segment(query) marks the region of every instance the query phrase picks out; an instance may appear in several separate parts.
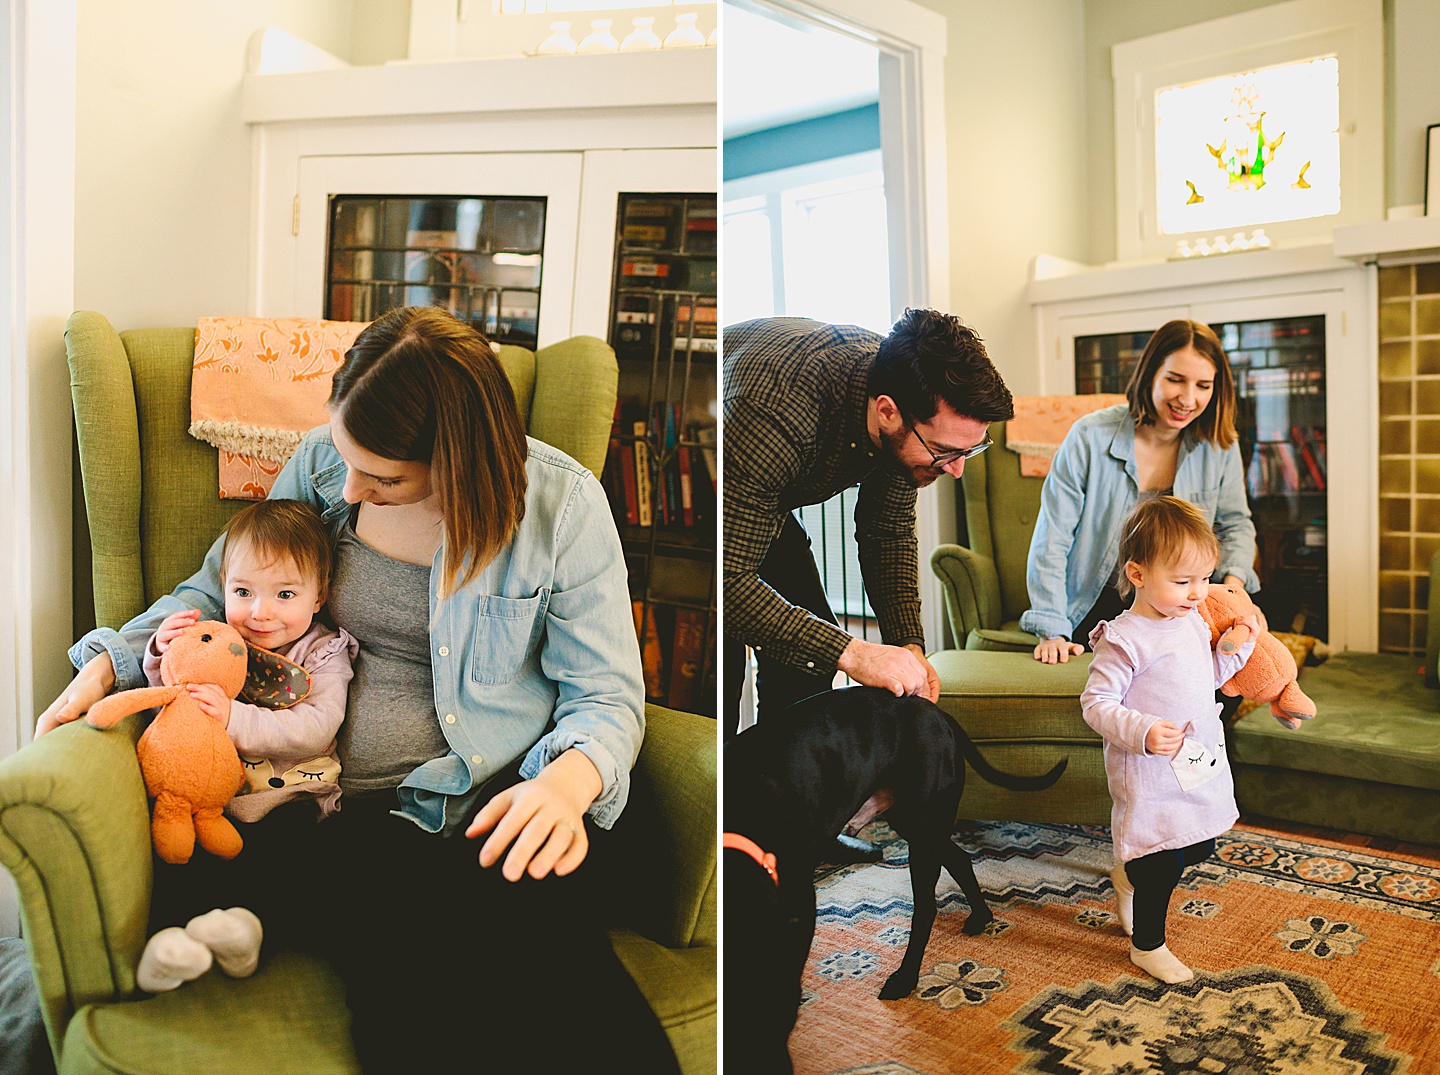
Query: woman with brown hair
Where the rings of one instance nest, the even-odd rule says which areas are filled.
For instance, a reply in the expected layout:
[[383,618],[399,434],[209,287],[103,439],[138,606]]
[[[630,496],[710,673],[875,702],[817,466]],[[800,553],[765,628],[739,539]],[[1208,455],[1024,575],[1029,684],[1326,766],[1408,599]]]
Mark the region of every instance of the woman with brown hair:
[[[338,746],[343,809],[322,824],[257,824],[247,829],[246,850],[230,863],[198,854],[185,869],[220,872],[237,902],[258,912],[269,939],[311,948],[330,958],[346,983],[356,1052],[366,1072],[485,1068],[543,1071],[577,1070],[609,1055],[635,1071],[677,1071],[665,1032],[611,949],[594,911],[611,894],[598,876],[607,831],[624,808],[643,732],[643,685],[620,542],[600,483],[572,458],[524,434],[511,386],[487,339],[440,309],[393,310],[361,333],[333,380],[330,424],[307,434],[270,494],[314,505],[337,541],[329,615],[361,642]],[[139,644],[170,613],[193,606],[211,618],[222,605],[216,544],[199,572],[119,632],[95,630],[71,651],[81,675],[41,718],[39,732],[78,716],[112,688],[139,683]]]
[[1042,638],[1033,655],[1045,663],[1065,662],[1085,650],[1083,644],[1098,621],[1114,619],[1124,608],[1115,586],[1121,523],[1138,501],[1161,495],[1173,495],[1197,506],[1214,528],[1221,547],[1215,578],[1255,593],[1260,584],[1253,567],[1256,548],[1235,424],[1236,398],[1231,368],[1218,339],[1208,324],[1175,319],[1153,333],[1127,387],[1127,402],[1088,414],[1075,422],[1055,455],[1042,491],[1041,509],[1029,550],[1027,581],[1031,606],[1020,618],[1020,627]]

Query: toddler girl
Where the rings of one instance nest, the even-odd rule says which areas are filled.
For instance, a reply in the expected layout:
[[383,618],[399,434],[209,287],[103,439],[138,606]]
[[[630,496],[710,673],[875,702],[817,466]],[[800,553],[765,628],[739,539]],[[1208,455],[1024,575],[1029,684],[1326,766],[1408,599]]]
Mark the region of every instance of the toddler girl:
[[1233,655],[1210,650],[1210,630],[1198,612],[1217,564],[1220,547],[1211,525],[1195,506],[1168,495],[1141,500],[1124,523],[1119,558],[1123,568],[1121,595],[1135,594],[1131,607],[1111,622],[1101,622],[1089,636],[1094,654],[1082,703],[1084,720],[1104,738],[1104,757],[1112,801],[1112,833],[1117,865],[1111,873],[1121,925],[1132,938],[1131,962],[1169,984],[1189,980],[1193,973],[1166,947],[1165,920],[1171,895],[1185,868],[1206,860],[1215,850],[1215,838],[1239,819],[1215,691],[1248,661],[1259,626],[1254,615],[1244,619],[1251,636]]
[[[289,815],[277,823],[306,823],[328,816],[338,808],[340,763],[335,758],[336,734],[344,718],[357,640],[313,619],[326,600],[332,565],[332,539],[315,509],[300,501],[280,499],[257,502],[235,515],[226,529],[221,565],[226,620],[250,645],[281,654],[310,673],[310,691],[299,704],[276,710],[231,699],[213,683],[186,687],[203,712],[226,728],[241,758],[247,782],[226,807],[226,813],[237,821],[255,823],[281,806]],[[137,985],[151,993],[171,989],[205,972],[214,960],[234,978],[254,971],[262,936],[259,919],[243,906],[211,911],[153,934],[137,968]],[[174,867],[156,862],[156,894],[152,907],[152,926],[185,919],[185,911],[231,897],[224,864],[197,853],[190,863]],[[174,637],[200,619],[198,608],[172,614],[157,627],[142,664],[151,685],[160,685],[160,661]]]

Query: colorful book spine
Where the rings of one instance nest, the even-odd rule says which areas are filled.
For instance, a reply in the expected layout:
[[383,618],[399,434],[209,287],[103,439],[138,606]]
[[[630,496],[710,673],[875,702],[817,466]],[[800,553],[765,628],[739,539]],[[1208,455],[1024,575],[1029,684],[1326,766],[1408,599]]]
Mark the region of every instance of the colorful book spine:
[[1323,492],[1326,488],[1326,479],[1317,459],[1300,427],[1296,426],[1292,428],[1292,435],[1316,490]]
[[633,444],[634,465],[633,470],[635,479],[637,508],[637,525],[650,527],[653,522],[653,493],[650,472],[649,451],[646,439],[646,423],[643,419],[633,422],[632,430],[636,438]]
[[667,704],[671,708],[693,711],[698,699],[705,629],[705,612],[680,607],[676,612]]

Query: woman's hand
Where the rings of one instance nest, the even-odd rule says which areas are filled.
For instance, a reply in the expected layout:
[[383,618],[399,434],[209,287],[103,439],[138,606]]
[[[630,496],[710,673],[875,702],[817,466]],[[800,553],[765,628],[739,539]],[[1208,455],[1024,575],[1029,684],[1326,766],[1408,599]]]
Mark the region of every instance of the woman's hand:
[[1034,658],[1046,664],[1067,663],[1071,656],[1078,656],[1084,652],[1084,648],[1081,644],[1071,642],[1061,636],[1044,640],[1035,647]]
[[1152,724],[1147,732],[1144,745],[1148,753],[1159,756],[1172,757],[1179,752],[1184,742],[1184,735],[1177,726],[1167,720],[1161,719]]
[[164,619],[159,626],[153,639],[155,651],[162,655],[166,652],[174,638],[199,621],[201,612],[197,609],[189,609],[174,613]]
[[1230,587],[1242,592],[1245,590],[1244,581],[1239,577],[1232,574],[1227,574],[1224,578],[1223,585]]
[[218,685],[210,683],[185,684],[186,690],[205,715],[218,722],[222,729],[228,729],[232,700]]
[[508,881],[517,881],[526,873],[538,880],[553,872],[562,877],[574,871],[584,860],[589,848],[582,817],[603,789],[603,782],[593,763],[581,751],[571,748],[546,766],[536,777],[508,788],[494,796],[477,814],[464,833],[468,839],[492,832],[479,851],[479,865],[490,868],[509,847],[501,872]]
[[62,693],[38,718],[35,733],[36,738],[83,715],[97,702],[106,696],[115,683],[115,676],[113,662],[108,652],[101,652],[85,665]]

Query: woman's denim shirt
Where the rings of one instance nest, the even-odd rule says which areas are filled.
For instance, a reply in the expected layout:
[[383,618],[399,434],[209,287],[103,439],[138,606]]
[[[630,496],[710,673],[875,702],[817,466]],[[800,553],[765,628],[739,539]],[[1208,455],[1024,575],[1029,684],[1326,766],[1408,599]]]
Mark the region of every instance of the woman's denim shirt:
[[[1027,583],[1031,607],[1019,619],[1021,629],[1044,638],[1071,637],[1072,632],[1094,606],[1117,567],[1122,523],[1138,499],[1134,421],[1124,403],[1090,413],[1075,422],[1055,455],[1041,493],[1041,509],[1028,554]],[[1173,495],[1197,506],[1213,524],[1221,546],[1215,581],[1231,574],[1243,580],[1247,592],[1259,590],[1259,580],[1253,569],[1256,546],[1238,443],[1222,451],[1187,430],[1181,438]]]
[[[598,825],[608,828],[624,809],[644,727],[643,680],[621,544],[601,485],[583,466],[547,444],[528,438],[526,511],[513,540],[468,585],[443,601],[437,599],[442,552],[432,561],[430,636],[435,708],[451,752],[417,767],[399,786],[400,813],[428,831],[452,831],[467,820],[483,783],[523,754],[521,776],[528,779],[572,746],[592,760],[603,781],[603,791],[588,811]],[[198,572],[119,631],[101,628],[87,634],[69,652],[77,669],[104,649],[114,661],[117,690],[146,685],[141,663],[146,643],[165,617],[184,608],[200,608],[203,617],[224,620],[219,568],[223,539],[217,539]],[[346,469],[325,426],[311,431],[278,477],[270,497],[300,499],[314,506],[337,536],[350,510],[342,495]]]

